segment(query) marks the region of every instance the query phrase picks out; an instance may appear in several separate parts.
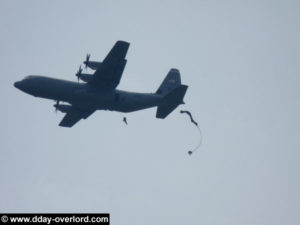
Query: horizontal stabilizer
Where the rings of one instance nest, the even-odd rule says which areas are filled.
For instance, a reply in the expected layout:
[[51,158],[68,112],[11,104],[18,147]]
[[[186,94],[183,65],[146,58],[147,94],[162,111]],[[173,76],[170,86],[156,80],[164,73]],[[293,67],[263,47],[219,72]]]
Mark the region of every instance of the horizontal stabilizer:
[[176,109],[178,105],[162,105],[157,108],[156,118],[164,119],[165,118],[175,109]]
[[163,103],[168,104],[183,104],[183,98],[187,90],[188,86],[184,85],[180,85],[174,89],[164,97],[163,102]]
[[177,87],[164,97],[163,102],[159,105],[157,109],[156,118],[160,118],[163,119],[167,117],[178,105],[183,104],[184,104],[183,99],[188,87],[188,86],[185,85],[181,85]]

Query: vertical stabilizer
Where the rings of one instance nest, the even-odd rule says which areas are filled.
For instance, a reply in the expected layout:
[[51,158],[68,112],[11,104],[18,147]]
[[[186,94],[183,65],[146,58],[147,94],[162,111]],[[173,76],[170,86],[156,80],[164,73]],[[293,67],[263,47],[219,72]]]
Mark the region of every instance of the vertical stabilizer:
[[173,69],[175,68],[171,69],[170,70],[160,86],[156,92],[156,94],[162,95],[164,96],[166,95],[177,87],[181,85],[181,82],[180,73],[178,69]]

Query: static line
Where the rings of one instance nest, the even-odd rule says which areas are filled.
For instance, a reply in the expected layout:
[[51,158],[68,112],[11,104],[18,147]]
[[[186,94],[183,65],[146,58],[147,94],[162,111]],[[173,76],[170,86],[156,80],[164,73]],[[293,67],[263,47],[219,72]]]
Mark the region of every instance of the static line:
[[200,126],[197,126],[199,133],[199,139],[198,143],[192,150],[188,151],[188,154],[191,155],[202,145],[203,136],[200,128],[198,127]]

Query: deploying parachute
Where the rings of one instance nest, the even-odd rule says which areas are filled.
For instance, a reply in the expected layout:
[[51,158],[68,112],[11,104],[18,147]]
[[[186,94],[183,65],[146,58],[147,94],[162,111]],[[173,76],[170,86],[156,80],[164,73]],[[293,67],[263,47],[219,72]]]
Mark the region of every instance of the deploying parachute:
[[190,118],[191,122],[196,126],[199,132],[199,141],[198,143],[193,150],[188,151],[188,154],[191,155],[192,155],[193,151],[194,152],[201,146],[202,142],[202,134],[197,122],[193,119],[192,114],[188,111],[181,110],[180,113],[182,113],[183,115],[183,113],[187,114]]

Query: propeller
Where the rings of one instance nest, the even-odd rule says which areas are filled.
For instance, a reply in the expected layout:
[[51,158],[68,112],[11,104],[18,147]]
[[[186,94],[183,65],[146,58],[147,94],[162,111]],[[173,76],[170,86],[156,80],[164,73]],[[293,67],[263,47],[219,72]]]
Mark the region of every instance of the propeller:
[[86,56],[86,60],[84,61],[85,67],[86,70],[89,62],[90,56],[90,55],[91,54],[87,54]]
[[79,78],[82,72],[81,64],[79,68],[79,69],[75,75],[77,76],[78,82],[79,84]]
[[59,104],[59,100],[56,100],[56,104],[54,105],[55,109],[55,113],[57,114],[57,109],[58,111],[57,107]]

